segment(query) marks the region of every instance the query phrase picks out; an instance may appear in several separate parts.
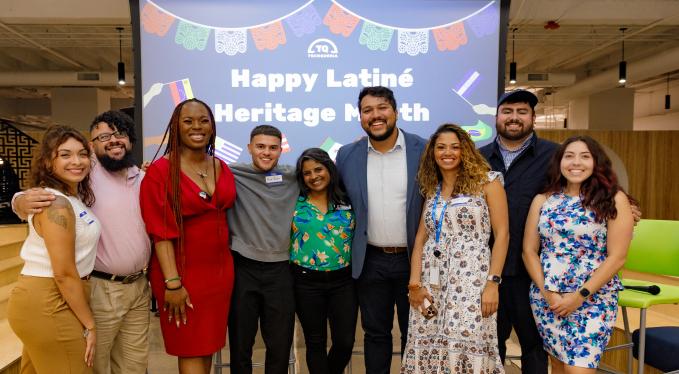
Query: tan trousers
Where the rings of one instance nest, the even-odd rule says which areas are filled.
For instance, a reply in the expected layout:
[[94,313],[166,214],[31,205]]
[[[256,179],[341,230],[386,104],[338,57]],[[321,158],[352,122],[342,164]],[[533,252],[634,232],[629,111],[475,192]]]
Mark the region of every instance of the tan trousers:
[[150,314],[150,291],[146,277],[141,277],[129,285],[93,277],[90,279],[91,289],[91,299],[90,303],[95,319],[97,331],[97,339],[95,352],[94,369],[94,374],[145,374],[148,363],[148,356],[149,348],[148,337]]
[[[8,318],[11,328],[24,344],[22,355],[21,368],[21,374],[44,373],[73,373],[77,374],[86,373],[92,373],[92,369],[86,366],[85,359],[85,340],[83,336],[83,327],[62,296],[53,278],[32,277],[20,275],[16,286],[12,291],[8,304]],[[83,281],[86,297],[89,297],[89,281]]]

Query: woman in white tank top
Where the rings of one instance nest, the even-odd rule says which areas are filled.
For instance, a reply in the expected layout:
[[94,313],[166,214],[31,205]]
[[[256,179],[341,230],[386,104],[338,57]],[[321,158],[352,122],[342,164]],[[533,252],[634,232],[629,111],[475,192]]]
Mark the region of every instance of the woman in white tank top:
[[11,327],[24,344],[22,359],[22,373],[91,373],[96,339],[94,319],[89,306],[89,286],[87,280],[93,268],[100,231],[99,222],[89,208],[95,200],[89,183],[90,161],[90,149],[86,138],[76,130],[65,126],[52,126],[45,133],[43,141],[35,151],[31,174],[31,187],[44,187],[55,195],[55,200],[47,207],[28,216],[29,234],[21,250],[21,256],[25,263],[17,284],[10,297],[8,308],[8,317]]

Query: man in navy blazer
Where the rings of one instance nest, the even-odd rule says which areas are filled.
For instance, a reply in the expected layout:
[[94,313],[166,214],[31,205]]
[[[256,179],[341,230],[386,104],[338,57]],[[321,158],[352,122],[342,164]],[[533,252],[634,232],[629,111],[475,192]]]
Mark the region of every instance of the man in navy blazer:
[[410,268],[409,259],[419,223],[423,201],[416,178],[420,158],[427,141],[416,135],[406,133],[396,127],[398,113],[393,93],[388,87],[365,87],[359,95],[358,102],[361,125],[368,136],[340,148],[336,160],[338,170],[356,215],[356,225],[352,247],[352,272],[355,279],[361,314],[362,327],[365,333],[364,346],[366,373],[389,373],[393,348],[391,331],[394,317],[394,304],[396,306],[401,337],[401,354],[404,349],[407,336],[409,305],[407,294]]

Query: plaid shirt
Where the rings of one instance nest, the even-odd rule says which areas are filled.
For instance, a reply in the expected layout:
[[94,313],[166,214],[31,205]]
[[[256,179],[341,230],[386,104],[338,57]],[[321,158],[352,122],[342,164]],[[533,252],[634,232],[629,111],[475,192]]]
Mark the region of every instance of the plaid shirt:
[[534,135],[532,132],[531,134],[523,143],[518,149],[514,150],[510,150],[506,149],[499,136],[498,135],[497,141],[501,155],[502,155],[503,161],[505,166],[505,170],[509,169],[509,167],[514,160],[528,147]]

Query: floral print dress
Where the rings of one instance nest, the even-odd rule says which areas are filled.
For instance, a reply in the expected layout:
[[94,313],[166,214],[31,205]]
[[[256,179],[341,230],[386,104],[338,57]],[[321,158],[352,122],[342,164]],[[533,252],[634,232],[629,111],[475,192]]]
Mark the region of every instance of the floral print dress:
[[[607,257],[607,229],[606,222],[596,223],[594,212],[582,206],[580,197],[571,197],[561,192],[550,195],[541,207],[538,230],[540,239],[540,258],[545,279],[545,288],[550,291],[562,293],[577,292]],[[579,308],[566,317],[561,317],[550,310],[548,304],[536,286],[532,284],[529,297],[535,320],[547,352],[568,365],[589,368],[597,368],[602,354],[610,338],[617,314],[618,291],[623,289],[617,274],[595,293],[588,297]]]
[[[496,313],[484,319],[481,314],[481,294],[486,284],[490,266],[491,251],[488,244],[491,232],[490,215],[484,195],[472,196],[465,195],[448,198],[438,246],[435,237],[436,225],[431,212],[439,220],[444,202],[431,198],[427,199],[424,210],[425,224],[429,237],[423,249],[421,282],[432,295],[439,314],[428,321],[414,308],[410,309],[407,343],[400,373],[504,373],[504,368],[499,358],[497,334]],[[431,287],[431,269],[438,269],[439,277],[438,287]],[[502,177],[500,173],[489,172],[489,181]]]

